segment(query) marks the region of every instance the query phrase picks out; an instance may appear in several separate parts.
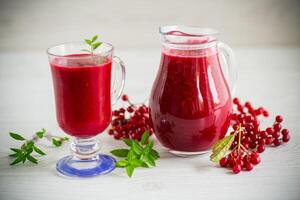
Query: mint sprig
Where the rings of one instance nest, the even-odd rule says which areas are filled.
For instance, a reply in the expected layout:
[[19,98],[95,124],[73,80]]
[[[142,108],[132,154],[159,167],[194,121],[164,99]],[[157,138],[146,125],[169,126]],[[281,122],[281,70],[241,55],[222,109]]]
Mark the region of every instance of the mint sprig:
[[51,141],[54,146],[58,147],[62,145],[62,143],[69,140],[70,139],[66,137],[62,137],[54,136],[49,133],[47,133],[45,129],[42,129],[34,134],[34,135],[31,140],[30,138],[29,140],[17,133],[13,132],[9,133],[12,138],[19,141],[25,141],[21,146],[20,148],[10,148],[10,149],[13,153],[8,156],[12,157],[16,159],[9,165],[15,165],[19,163],[24,163],[27,161],[29,161],[35,164],[39,164],[37,158],[32,155],[33,153],[34,152],[42,156],[47,154],[39,148],[36,144],[39,140],[45,138]]
[[155,150],[153,148],[154,144],[154,140],[149,140],[150,134],[149,136],[149,131],[145,131],[142,136],[141,142],[131,139],[124,139],[123,141],[126,145],[130,147],[130,149],[116,149],[111,151],[111,153],[115,156],[120,157],[125,159],[117,161],[116,166],[116,167],[121,168],[125,168],[126,172],[129,177],[132,177],[133,174],[135,169],[140,167],[145,168],[149,168],[149,165],[155,167],[156,165],[155,161],[159,158],[159,153]]
[[94,52],[99,46],[103,44],[102,42],[98,42],[97,39],[98,39],[98,35],[93,36],[91,39],[86,39],[84,40],[87,45],[88,45],[90,49],[84,49],[81,51],[85,51],[91,53],[89,54],[94,54]]

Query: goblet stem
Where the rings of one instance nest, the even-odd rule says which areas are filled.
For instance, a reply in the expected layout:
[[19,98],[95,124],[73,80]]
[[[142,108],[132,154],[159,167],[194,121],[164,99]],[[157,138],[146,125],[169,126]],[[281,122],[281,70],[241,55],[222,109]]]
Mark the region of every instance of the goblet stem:
[[77,138],[73,139],[70,145],[71,152],[72,152],[75,157],[82,160],[88,160],[96,158],[101,148],[100,142],[94,137],[90,137],[92,138]]

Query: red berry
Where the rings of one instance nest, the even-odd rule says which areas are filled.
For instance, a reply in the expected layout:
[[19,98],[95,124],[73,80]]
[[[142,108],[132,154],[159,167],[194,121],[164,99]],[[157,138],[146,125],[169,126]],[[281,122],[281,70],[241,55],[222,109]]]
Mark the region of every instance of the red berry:
[[282,137],[282,141],[286,143],[287,142],[290,140],[290,136],[289,135],[285,135]]
[[223,167],[227,167],[228,163],[228,161],[226,157],[223,157],[219,162],[220,166]]
[[276,122],[281,123],[283,121],[283,117],[281,115],[277,115],[275,118]]
[[283,136],[290,134],[289,133],[288,129],[283,129],[281,132]]
[[241,103],[240,102],[238,98],[234,98],[233,101],[233,103],[237,105]]
[[269,112],[265,110],[264,110],[262,114],[263,114],[264,117],[269,117]]
[[275,123],[273,127],[274,129],[274,131],[280,131],[282,127],[281,127],[280,123]]
[[279,132],[275,131],[277,132],[275,132],[271,135],[275,138],[279,138],[280,136]]
[[281,145],[281,143],[279,139],[278,138],[274,139],[273,143],[275,145],[273,146],[277,146]]
[[252,153],[251,155],[251,160],[250,160],[253,165],[256,165],[260,163],[261,161],[259,156],[254,156]]
[[251,115],[247,115],[245,118],[246,122],[250,123],[254,120],[252,116]]
[[265,151],[265,146],[263,145],[258,145],[257,149],[258,153],[261,153]]
[[260,139],[259,140],[258,144],[261,145],[265,145],[266,141],[266,139],[262,138]]
[[268,127],[266,130],[266,132],[270,135],[272,135],[274,131],[272,127]]
[[127,110],[130,114],[131,113],[134,111],[133,106],[129,106],[128,108],[127,106]]
[[249,108],[253,107],[252,106],[250,102],[245,102],[245,107]]
[[229,158],[228,159],[228,163],[230,167],[233,167],[236,163],[236,159],[231,157]]
[[261,131],[260,133],[260,137],[265,138],[269,137],[268,136],[267,132],[265,131]]
[[128,97],[125,93],[123,96],[122,94],[122,100],[124,101],[128,101]]
[[251,141],[250,137],[246,136],[245,137],[243,140],[243,142],[247,143],[251,142]]
[[110,135],[114,135],[114,130],[110,129],[108,133]]
[[269,137],[266,139],[266,145],[268,145],[272,144],[273,140],[273,138]]
[[251,142],[250,144],[249,142],[249,146],[251,149],[255,149],[257,145],[255,142]]
[[234,165],[232,170],[234,174],[236,174],[240,173],[241,169],[241,165],[237,164]]
[[247,171],[251,171],[253,169],[253,165],[249,162],[246,162],[244,166],[246,170]]
[[239,126],[239,124],[234,124],[233,127],[234,131],[235,129],[236,131]]
[[120,113],[116,110],[114,110],[112,114],[114,115],[112,116],[118,116],[119,114]]
[[125,113],[125,109],[124,108],[120,108],[119,111],[119,113]]
[[241,166],[245,165],[244,164],[244,161],[242,159],[238,159],[236,162],[236,164],[240,165]]
[[242,145],[244,146],[244,147],[247,151],[249,148],[249,144],[247,143]]
[[251,156],[255,157],[259,157],[259,153],[257,151],[253,150],[251,154]]

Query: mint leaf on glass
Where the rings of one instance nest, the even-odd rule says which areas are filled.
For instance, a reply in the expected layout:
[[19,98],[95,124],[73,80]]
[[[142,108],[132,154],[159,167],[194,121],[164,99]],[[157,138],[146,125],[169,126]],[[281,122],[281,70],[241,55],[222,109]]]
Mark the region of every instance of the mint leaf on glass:
[[99,35],[96,35],[94,36],[90,39],[84,39],[85,43],[89,46],[89,49],[83,49],[80,51],[85,51],[90,53],[93,54],[94,54],[94,50],[96,50],[99,46],[103,44],[102,42],[97,42],[98,36]]

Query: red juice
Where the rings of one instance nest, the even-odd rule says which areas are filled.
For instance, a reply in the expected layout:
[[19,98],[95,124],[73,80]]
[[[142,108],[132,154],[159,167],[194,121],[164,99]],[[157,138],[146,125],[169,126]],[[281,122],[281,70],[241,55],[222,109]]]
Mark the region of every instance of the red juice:
[[79,54],[75,55],[72,55],[56,58],[50,62],[53,79],[56,107],[56,114],[59,125],[65,132],[73,136],[80,137],[89,137],[97,135],[106,129],[111,120],[111,60],[107,59],[103,64],[94,64],[91,60],[91,56],[84,54],[85,55]]
[[230,117],[232,110],[231,96],[228,86],[221,69],[216,48],[207,50],[195,51],[190,50],[186,51],[180,50],[175,50],[163,51],[159,71],[153,86],[149,104],[151,117],[155,134],[158,139],[163,145],[171,150],[189,152],[199,152],[209,150],[216,141],[225,136],[230,122]]

